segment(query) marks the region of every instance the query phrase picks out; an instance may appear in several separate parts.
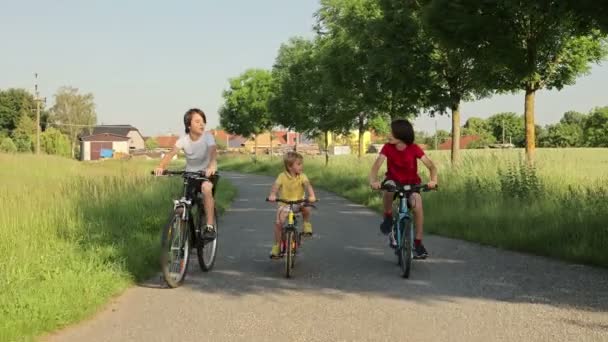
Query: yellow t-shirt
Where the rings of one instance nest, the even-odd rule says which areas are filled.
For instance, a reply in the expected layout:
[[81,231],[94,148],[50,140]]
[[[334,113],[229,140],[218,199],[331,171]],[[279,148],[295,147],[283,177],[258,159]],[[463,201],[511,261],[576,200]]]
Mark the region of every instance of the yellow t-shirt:
[[294,201],[299,200],[304,198],[305,190],[305,185],[309,183],[308,177],[304,174],[300,174],[294,177],[287,172],[282,172],[277,178],[275,183],[279,189],[279,198],[284,199],[290,201]]

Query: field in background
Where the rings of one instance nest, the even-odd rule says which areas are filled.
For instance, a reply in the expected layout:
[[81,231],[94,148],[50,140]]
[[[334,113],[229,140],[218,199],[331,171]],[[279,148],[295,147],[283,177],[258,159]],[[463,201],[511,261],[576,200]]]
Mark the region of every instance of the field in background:
[[[119,293],[135,281],[148,277],[157,271],[161,228],[167,221],[172,205],[171,198],[181,190],[179,177],[168,178],[154,178],[148,174],[157,162],[131,161],[108,161],[96,163],[83,163],[52,156],[14,155],[0,154],[0,249],[3,253],[0,270],[0,341],[30,339],[43,332],[52,330],[80,319],[94,312],[111,297]],[[223,209],[235,195],[235,188],[225,180],[219,184],[218,202]]]
[[[462,160],[458,168],[451,168],[449,161],[449,151],[429,151],[428,155],[435,161],[439,169],[439,192],[423,193],[425,210],[425,228],[426,232],[473,241],[498,247],[554,257],[572,261],[608,267],[608,179],[608,149],[538,149],[535,168],[526,167],[523,150],[462,150]],[[378,209],[381,205],[379,193],[370,191],[367,177],[375,156],[369,154],[360,160],[355,156],[331,156],[329,166],[324,167],[324,157],[305,157],[304,171],[315,185],[340,194],[356,202]],[[221,169],[276,175],[282,168],[282,162],[278,156],[272,161],[266,156],[253,163],[251,158],[244,157],[224,156],[220,164]],[[423,180],[428,180],[427,169],[419,162]]]

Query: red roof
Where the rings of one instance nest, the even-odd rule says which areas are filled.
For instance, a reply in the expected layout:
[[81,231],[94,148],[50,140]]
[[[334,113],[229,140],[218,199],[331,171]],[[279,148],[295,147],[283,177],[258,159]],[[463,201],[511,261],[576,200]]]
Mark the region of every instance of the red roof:
[[[475,135],[470,135],[466,136],[461,136],[460,141],[460,147],[461,149],[465,149],[469,146],[468,145],[480,139],[482,137]],[[450,150],[452,145],[452,139],[448,138],[445,142],[439,145],[438,148],[440,150]]]
[[154,138],[158,144],[159,149],[160,148],[172,148],[174,147],[176,142],[179,138],[180,137],[172,135],[170,136],[159,136]]

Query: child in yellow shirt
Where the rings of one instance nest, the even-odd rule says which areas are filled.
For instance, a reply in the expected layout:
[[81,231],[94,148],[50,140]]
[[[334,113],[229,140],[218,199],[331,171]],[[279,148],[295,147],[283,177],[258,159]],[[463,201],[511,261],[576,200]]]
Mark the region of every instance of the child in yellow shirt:
[[[308,201],[313,202],[316,200],[314,190],[306,175],[302,173],[303,169],[303,156],[296,152],[287,152],[284,157],[284,161],[285,171],[278,176],[272,187],[268,200],[275,203],[277,196],[277,192],[279,192],[279,198],[289,201],[295,201],[304,199],[305,189],[308,194]],[[280,248],[282,228],[288,213],[288,206],[284,203],[279,203],[277,211],[274,229],[275,242],[271,250],[270,257],[280,257]],[[306,235],[312,235],[312,226],[310,222],[311,208],[303,206],[299,206],[295,208],[296,212],[301,211],[303,218],[303,233]]]

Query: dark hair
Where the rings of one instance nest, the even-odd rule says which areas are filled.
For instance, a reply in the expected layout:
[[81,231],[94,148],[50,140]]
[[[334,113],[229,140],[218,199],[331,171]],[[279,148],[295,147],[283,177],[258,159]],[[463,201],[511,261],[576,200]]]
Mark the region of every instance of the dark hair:
[[415,139],[415,135],[414,130],[412,124],[408,120],[402,119],[396,119],[391,124],[391,129],[393,137],[400,140],[406,144],[413,144]]
[[185,132],[187,135],[190,131],[190,127],[193,115],[195,114],[199,114],[202,118],[204,123],[206,124],[206,118],[205,113],[201,110],[197,108],[192,108],[187,111],[184,116],[184,120]]

